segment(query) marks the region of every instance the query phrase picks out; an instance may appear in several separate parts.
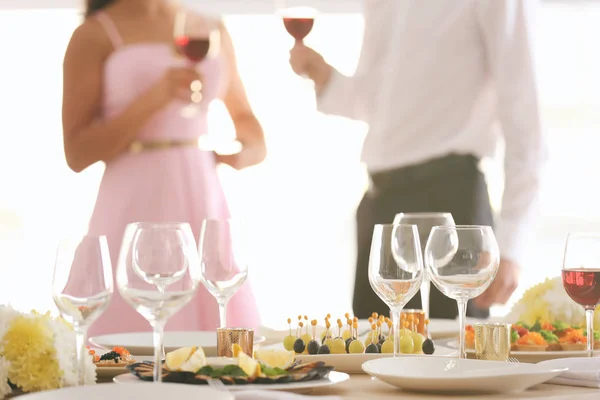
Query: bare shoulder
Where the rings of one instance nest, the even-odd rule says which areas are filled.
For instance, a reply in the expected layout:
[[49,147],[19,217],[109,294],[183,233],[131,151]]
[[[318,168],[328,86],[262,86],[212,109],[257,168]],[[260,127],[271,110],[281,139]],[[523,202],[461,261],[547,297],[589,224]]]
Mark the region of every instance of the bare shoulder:
[[65,56],[65,60],[72,58],[78,58],[83,57],[98,60],[104,59],[112,50],[110,40],[101,24],[95,18],[87,18],[73,33],[69,42]]

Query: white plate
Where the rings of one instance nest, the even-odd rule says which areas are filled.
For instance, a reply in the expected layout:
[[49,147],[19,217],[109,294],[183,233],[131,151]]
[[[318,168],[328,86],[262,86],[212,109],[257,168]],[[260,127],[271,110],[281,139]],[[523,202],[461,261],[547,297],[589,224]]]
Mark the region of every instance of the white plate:
[[[327,363],[326,365],[334,367],[335,371],[349,373],[364,373],[362,367],[365,362],[376,359],[393,357],[393,354],[379,354],[365,353],[363,354],[340,354],[318,355],[297,355],[295,359],[308,363],[320,361]],[[435,354],[427,357],[444,357],[455,356],[457,352],[441,346],[436,346]],[[424,356],[419,354],[410,355],[406,354],[403,354],[399,357],[419,357]]]
[[500,393],[519,392],[533,386],[547,381],[557,376],[566,370],[545,367],[540,365],[490,361],[449,359],[438,357],[413,357],[411,358],[386,358],[369,361],[363,364],[363,370],[368,374],[396,387],[413,391],[428,392],[492,393]]
[[[446,319],[431,319],[428,328],[429,334],[433,340],[440,339],[446,339],[450,338],[457,337],[459,333],[459,324],[458,320]],[[465,325],[472,325],[476,323],[485,322],[491,322],[493,319],[487,319],[487,320],[471,318],[467,317],[465,320]]]
[[[519,361],[525,363],[537,363],[543,361],[555,359],[587,357],[587,351],[515,351],[511,351],[510,355]],[[458,340],[451,340],[442,344],[452,349],[458,349]],[[467,356],[471,357],[475,357],[475,349],[466,349]],[[599,357],[600,355],[596,353],[594,357]]]
[[203,398],[214,400],[234,400],[233,394],[225,391],[216,390],[206,386],[170,384],[167,383],[159,385],[150,385],[143,387],[133,385],[129,386],[110,384],[104,384],[79,387],[74,387],[57,390],[47,391],[24,395],[19,397],[19,399],[30,400],[79,400],[83,399],[90,400],[128,400],[133,399],[156,400],[172,399],[183,400],[197,400]]
[[[331,371],[326,378],[312,381],[288,383],[264,384],[227,385],[227,388],[231,391],[258,390],[274,390],[300,392],[311,390],[316,388],[334,385],[350,379],[349,374],[333,371]],[[115,383],[124,384],[149,384],[149,386],[157,386],[152,384],[152,382],[142,381],[132,374],[126,374],[117,376],[113,379]],[[184,384],[179,384],[182,386],[188,386]]]
[[[111,349],[115,347],[125,347],[132,355],[149,356],[153,355],[154,350],[153,345],[152,332],[134,332],[132,333],[110,334],[106,335],[96,336],[89,339],[90,343],[94,346],[106,349]],[[216,356],[217,352],[217,341],[215,332],[198,331],[180,332],[174,331],[172,332],[165,332],[164,343],[165,351],[169,352],[182,347],[201,346],[204,350],[207,357]],[[265,337],[255,335],[254,344],[265,342]]]

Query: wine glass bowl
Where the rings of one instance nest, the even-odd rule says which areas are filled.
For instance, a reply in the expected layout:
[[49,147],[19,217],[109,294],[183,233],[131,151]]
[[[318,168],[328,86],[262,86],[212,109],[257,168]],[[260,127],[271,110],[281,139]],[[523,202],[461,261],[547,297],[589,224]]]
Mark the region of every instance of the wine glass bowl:
[[120,294],[138,313],[148,320],[154,331],[154,382],[161,382],[164,326],[169,319],[192,299],[196,292],[201,278],[195,239],[190,226],[186,223],[132,223],[127,226],[124,235],[117,270],[117,283]]
[[[395,224],[409,224],[416,225],[418,230],[421,249],[424,255],[426,243],[432,228],[435,226],[456,225],[451,213],[445,212],[416,212],[414,213],[397,213],[393,222]],[[420,289],[421,304],[426,317],[429,318],[430,314],[430,279],[426,271],[424,271],[423,280]]]
[[423,265],[417,227],[413,225],[400,225],[378,224],[374,228],[369,259],[368,274],[369,283],[376,294],[390,309],[392,318],[394,339],[394,356],[399,355],[400,319],[403,306],[417,293],[423,277]]
[[562,272],[562,280],[565,290],[571,299],[584,308],[586,317],[586,323],[587,353],[589,357],[593,357],[594,347],[594,325],[594,313],[595,309],[600,303],[600,233],[570,233],[567,237],[564,254]]
[[232,220],[207,219],[203,222],[200,236],[199,249],[201,264],[202,282],[211,295],[216,298],[219,308],[220,329],[227,327],[227,306],[229,301],[246,281],[248,274],[248,253],[243,232],[240,224]]
[[466,358],[464,334],[467,302],[483,293],[493,282],[499,267],[500,256],[496,239],[491,226],[459,226],[437,226],[432,229],[425,250],[425,266],[432,282],[444,295],[457,301],[460,331],[459,341],[460,347],[459,358]]
[[295,40],[301,42],[309,35],[313,28],[315,19],[318,13],[318,2],[315,0],[281,0],[276,1],[277,11],[280,17],[282,18],[285,29]]
[[84,357],[88,354],[85,350],[88,327],[105,311],[109,304],[114,290],[111,261],[106,236],[87,236],[62,240],[58,247],[53,276],[52,289],[53,299],[62,317],[73,326],[75,332],[78,367],[78,385],[84,385],[85,369]]

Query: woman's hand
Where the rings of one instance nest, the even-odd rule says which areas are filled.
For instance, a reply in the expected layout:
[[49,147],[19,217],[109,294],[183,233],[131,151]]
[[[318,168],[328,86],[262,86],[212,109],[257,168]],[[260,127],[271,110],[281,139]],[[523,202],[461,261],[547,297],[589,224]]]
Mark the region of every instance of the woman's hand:
[[237,170],[239,170],[262,163],[266,157],[266,147],[263,142],[258,142],[252,145],[243,144],[241,149],[238,153],[232,154],[223,154],[215,153],[217,162],[226,164]]
[[330,78],[333,68],[327,63],[321,55],[314,50],[306,46],[301,42],[297,41],[293,48],[290,51],[290,65],[296,74],[307,77],[314,81],[316,87],[317,93],[326,85]]
[[146,95],[149,101],[151,101],[158,110],[174,100],[181,100],[187,102],[191,102],[192,85],[196,80],[202,84],[202,76],[197,70],[192,67],[174,67],[168,69],[162,77],[150,90]]

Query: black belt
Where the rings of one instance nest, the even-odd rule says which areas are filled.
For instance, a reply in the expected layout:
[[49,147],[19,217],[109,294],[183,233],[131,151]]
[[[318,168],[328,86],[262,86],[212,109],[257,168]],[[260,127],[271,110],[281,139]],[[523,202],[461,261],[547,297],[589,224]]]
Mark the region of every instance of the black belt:
[[479,159],[472,155],[462,155],[453,154],[446,156],[430,160],[422,163],[385,171],[370,174],[370,183],[373,189],[378,190],[404,183],[423,181],[446,173],[476,168],[478,167]]

